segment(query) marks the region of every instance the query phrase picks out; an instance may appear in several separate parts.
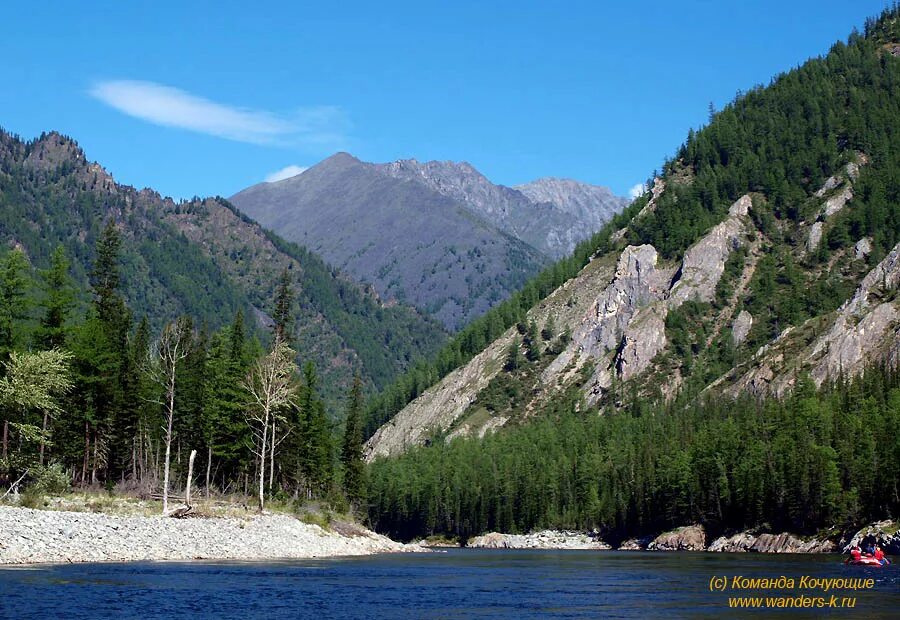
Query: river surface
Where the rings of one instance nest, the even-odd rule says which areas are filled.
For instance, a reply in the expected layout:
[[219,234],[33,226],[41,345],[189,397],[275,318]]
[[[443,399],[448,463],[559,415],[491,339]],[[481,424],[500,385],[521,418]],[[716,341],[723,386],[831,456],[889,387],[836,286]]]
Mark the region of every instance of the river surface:
[[[826,604],[855,596],[855,608],[814,609],[786,612],[770,608],[745,614],[750,617],[835,617],[900,618],[900,570],[844,567],[839,556],[743,554],[557,551],[452,550],[446,552],[278,562],[154,562],[41,566],[0,569],[0,618],[170,618],[353,618],[606,618],[689,617],[714,618],[742,616],[728,605],[728,597],[821,597]],[[801,576],[820,578],[873,578],[872,589],[828,591],[799,588]],[[735,577],[794,578],[796,588],[790,591],[731,589]],[[726,591],[709,591],[712,577],[727,578]]]

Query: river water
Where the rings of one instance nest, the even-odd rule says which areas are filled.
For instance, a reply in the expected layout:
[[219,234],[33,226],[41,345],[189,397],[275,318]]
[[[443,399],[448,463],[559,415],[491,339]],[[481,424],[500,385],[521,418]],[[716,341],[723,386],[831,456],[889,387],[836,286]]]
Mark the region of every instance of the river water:
[[[445,552],[260,563],[226,562],[95,564],[46,566],[0,569],[0,618],[242,618],[488,618],[563,618],[732,617],[744,615],[729,607],[729,596],[773,598],[778,596],[822,598],[823,604],[849,605],[849,599],[855,597],[854,608],[810,608],[786,612],[771,608],[744,613],[749,617],[837,617],[900,618],[900,569],[845,568],[837,556],[747,554],[459,550]],[[873,588],[824,592],[822,588],[799,588],[802,576],[818,578],[873,578]],[[793,591],[755,590],[750,582],[737,580],[751,589],[731,590],[736,578],[794,578]],[[712,577],[727,578],[726,591],[709,591]]]

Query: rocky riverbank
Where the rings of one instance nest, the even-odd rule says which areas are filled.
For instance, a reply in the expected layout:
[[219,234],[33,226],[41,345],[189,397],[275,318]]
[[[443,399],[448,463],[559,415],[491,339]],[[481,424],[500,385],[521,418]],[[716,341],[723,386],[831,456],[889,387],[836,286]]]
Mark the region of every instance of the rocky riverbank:
[[472,548],[505,549],[583,549],[610,550],[610,546],[598,538],[583,532],[546,530],[523,535],[493,532],[470,539],[466,546]]
[[[698,551],[744,553],[819,553],[848,552],[852,546],[877,543],[890,555],[900,555],[900,524],[890,521],[882,521],[865,527],[860,530],[831,538],[802,537],[788,533],[762,533],[750,531],[719,537],[708,544],[706,530],[700,525],[683,526],[654,537],[633,538],[623,541],[616,549],[626,551]],[[614,548],[592,533],[566,531],[545,530],[524,535],[507,534],[492,532],[470,539],[465,546],[475,548],[504,549],[584,549],[607,550]]]
[[276,514],[251,516],[244,518],[192,518],[178,519],[142,516],[119,516],[79,512],[34,510],[25,508],[0,506],[0,564],[212,559],[252,560],[366,555],[378,553],[425,551],[421,546],[401,544],[358,526],[346,525],[327,530],[317,525],[304,523],[292,516]]

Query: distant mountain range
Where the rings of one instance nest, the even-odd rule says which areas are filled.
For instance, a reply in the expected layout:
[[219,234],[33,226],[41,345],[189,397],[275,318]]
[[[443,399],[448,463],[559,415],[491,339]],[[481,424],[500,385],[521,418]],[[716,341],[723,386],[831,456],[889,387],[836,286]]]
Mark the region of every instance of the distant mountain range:
[[176,202],[153,191],[118,184],[99,164],[90,162],[74,140],[53,132],[27,142],[0,130],[0,244],[21,247],[34,267],[44,269],[55,246],[62,243],[72,261],[72,274],[85,291],[96,239],[107,221],[113,219],[123,235],[122,277],[123,293],[136,319],[146,315],[156,330],[165,321],[187,313],[213,330],[230,322],[238,309],[244,310],[252,329],[266,329],[278,275],[286,268],[292,274],[297,296],[293,311],[297,321],[295,344],[303,359],[316,362],[325,394],[336,403],[357,372],[370,389],[383,386],[416,359],[436,349],[447,337],[437,322],[404,305],[384,306],[372,291],[334,270],[316,255],[265,230],[220,197]]
[[590,235],[629,202],[607,189],[562,179],[543,179],[515,188],[493,184],[468,163],[400,161],[383,164],[365,163],[346,153],[338,153],[296,176],[273,183],[260,183],[235,194],[230,200],[245,213],[287,239],[302,244],[361,281],[372,284],[382,297],[411,304],[438,319],[450,330],[457,329],[502,300],[553,259],[569,254],[576,243]]

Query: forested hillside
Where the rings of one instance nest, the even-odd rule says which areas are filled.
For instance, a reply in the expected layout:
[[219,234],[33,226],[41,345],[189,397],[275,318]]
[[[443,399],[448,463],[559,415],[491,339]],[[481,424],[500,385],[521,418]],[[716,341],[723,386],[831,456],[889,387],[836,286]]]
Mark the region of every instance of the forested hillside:
[[[897,513],[897,435],[889,434],[869,445],[865,429],[882,429],[896,413],[894,368],[900,357],[900,13],[895,6],[820,57],[739,96],[699,131],[691,131],[676,155],[648,180],[649,191],[587,244],[458,335],[431,362],[418,365],[370,403],[368,452],[380,499],[371,516],[382,528],[407,535],[446,532],[465,536],[489,528],[521,530],[539,526],[595,526],[622,533],[700,521],[713,529],[779,525],[803,531]],[[763,433],[759,451],[734,457],[720,440],[749,446],[754,433]],[[857,409],[835,396],[849,391],[878,404]],[[845,383],[872,366],[888,368],[852,388]],[[873,457],[862,470],[851,454],[859,441]],[[748,469],[767,479],[756,494],[747,488]],[[625,483],[614,468],[621,444],[629,474]],[[782,454],[807,454],[803,463],[778,461]],[[759,454],[778,475],[760,469]],[[803,435],[797,425],[816,429],[813,437]],[[527,465],[516,458],[524,453],[535,457]],[[571,444],[578,456],[559,450]],[[851,444],[841,444],[852,427]]]
[[[196,199],[181,203],[163,198],[149,189],[139,190],[117,184],[99,165],[89,162],[73,140],[51,132],[29,143],[0,131],[0,237],[6,246],[23,249],[30,275],[48,267],[50,255],[59,244],[65,249],[77,287],[76,304],[83,311],[90,297],[85,293],[96,242],[108,221],[114,221],[122,234],[121,291],[135,322],[146,316],[152,328],[157,329],[174,316],[187,315],[212,331],[231,323],[237,311],[243,311],[248,331],[264,333],[271,321],[271,301],[280,272],[287,270],[297,291],[291,311],[298,317],[295,338],[300,358],[314,362],[321,372],[324,391],[333,406],[342,396],[354,373],[359,373],[367,390],[383,386],[418,357],[433,351],[446,337],[438,324],[406,306],[383,306],[376,296],[333,270],[317,256],[262,229],[222,199]],[[18,328],[27,333],[38,317],[26,312]],[[39,287],[30,287],[27,297],[37,303],[43,294]]]
[[[337,440],[313,361],[297,366],[294,305],[296,287],[288,268],[281,272],[271,304],[272,320],[265,346],[248,327],[239,308],[230,324],[212,332],[188,315],[175,318],[156,331],[145,317],[135,326],[123,293],[123,236],[111,219],[97,239],[87,289],[81,289],[70,274],[70,263],[62,244],[52,254],[49,267],[33,282],[24,252],[13,248],[0,260],[0,412],[2,416],[2,451],[0,455],[0,480],[14,484],[27,476],[31,493],[62,492],[73,482],[83,487],[101,484],[150,496],[161,488],[164,514],[168,510],[167,496],[174,483],[183,484],[199,452],[198,470],[205,471],[204,490],[257,495],[260,509],[268,496],[278,491],[307,499],[326,499],[343,506],[361,499],[361,382],[358,375],[347,389],[347,432],[341,454],[344,465],[342,478],[336,478]],[[29,288],[38,287],[45,293],[34,301]],[[90,299],[85,311],[76,306],[77,298]]]

